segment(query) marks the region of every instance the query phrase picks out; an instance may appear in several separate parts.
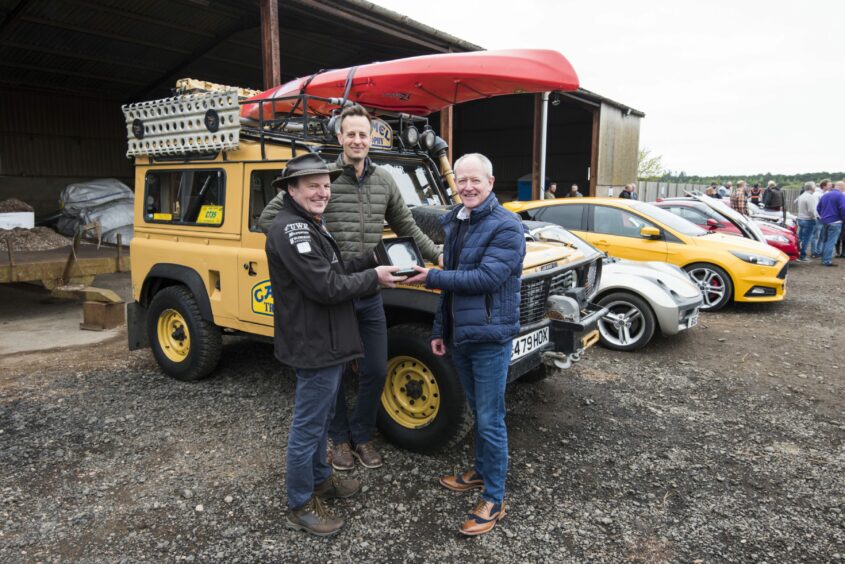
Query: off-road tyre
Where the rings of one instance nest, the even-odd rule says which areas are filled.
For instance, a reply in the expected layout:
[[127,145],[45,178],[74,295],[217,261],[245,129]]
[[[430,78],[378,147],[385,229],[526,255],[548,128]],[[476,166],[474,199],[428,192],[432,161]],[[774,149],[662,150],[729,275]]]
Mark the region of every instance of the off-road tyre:
[[449,208],[445,206],[434,206],[421,205],[410,208],[410,210],[415,222],[422,232],[428,236],[434,244],[441,245],[444,243],[445,237],[442,225],[440,222],[442,216],[449,213]]
[[[377,418],[378,428],[383,436],[400,447],[414,452],[431,452],[452,446],[461,441],[472,428],[474,420],[457,373],[448,354],[444,356],[436,356],[430,349],[430,327],[420,324],[401,324],[388,328],[388,372]],[[437,393],[438,406],[434,415],[421,419],[422,423],[417,428],[411,423],[409,413],[401,408],[417,409],[421,405],[409,406],[410,398],[430,403],[433,399],[427,396],[423,401],[419,396],[411,398],[411,393],[399,392],[398,383],[426,379],[425,390]],[[420,394],[420,387],[417,383],[415,393]]]
[[[202,317],[195,298],[185,286],[176,285],[167,287],[156,293],[152,299],[148,310],[147,327],[150,343],[155,359],[165,374],[178,380],[187,381],[197,381],[208,377],[218,364],[222,349],[222,331],[216,326]],[[179,345],[178,341],[170,340],[170,347],[166,335],[160,339],[160,327],[168,325],[177,328],[183,323],[187,333],[187,345],[176,351],[172,345]]]

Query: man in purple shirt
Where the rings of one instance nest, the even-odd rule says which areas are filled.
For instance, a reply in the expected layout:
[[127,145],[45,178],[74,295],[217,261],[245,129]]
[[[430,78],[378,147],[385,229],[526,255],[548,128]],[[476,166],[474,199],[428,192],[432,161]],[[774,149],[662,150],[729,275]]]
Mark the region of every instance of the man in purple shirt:
[[823,195],[819,202],[817,209],[822,226],[822,232],[820,237],[823,242],[822,251],[822,265],[827,266],[836,266],[832,261],[834,248],[839,238],[845,217],[845,181],[837,181],[832,189]]

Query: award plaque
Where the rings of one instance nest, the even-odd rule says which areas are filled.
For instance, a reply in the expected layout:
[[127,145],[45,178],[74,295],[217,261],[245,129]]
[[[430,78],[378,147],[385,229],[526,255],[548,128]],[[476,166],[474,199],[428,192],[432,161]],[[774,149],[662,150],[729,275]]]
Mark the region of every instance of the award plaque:
[[398,238],[385,239],[381,240],[375,250],[380,264],[385,265],[397,266],[401,268],[395,275],[398,276],[411,276],[415,274],[414,265],[424,267],[425,263],[417,246],[412,237],[396,237]]

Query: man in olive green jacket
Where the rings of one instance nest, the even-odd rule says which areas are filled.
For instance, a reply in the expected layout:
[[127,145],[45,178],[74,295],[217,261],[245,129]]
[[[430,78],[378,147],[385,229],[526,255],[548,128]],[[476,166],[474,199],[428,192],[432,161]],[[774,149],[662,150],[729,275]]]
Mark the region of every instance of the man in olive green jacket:
[[[345,108],[341,113],[338,140],[344,150],[333,166],[344,171],[333,183],[330,202],[323,215],[326,227],[338,245],[344,260],[373,249],[382,238],[385,220],[398,236],[413,237],[424,258],[436,263],[441,261],[442,247],[435,245],[417,226],[394,179],[388,171],[375,165],[368,157],[371,140],[371,118],[364,108],[356,104]],[[382,458],[371,442],[380,398],[386,377],[387,357],[387,329],[381,294],[377,293],[354,300],[365,357],[358,362],[359,374],[358,398],[354,411],[348,417],[345,395],[339,392],[334,417],[328,433],[332,442],[332,466],[338,470],[352,470],[355,458],[368,469],[382,466]],[[281,196],[277,196],[264,208],[258,223],[265,233],[283,205]]]

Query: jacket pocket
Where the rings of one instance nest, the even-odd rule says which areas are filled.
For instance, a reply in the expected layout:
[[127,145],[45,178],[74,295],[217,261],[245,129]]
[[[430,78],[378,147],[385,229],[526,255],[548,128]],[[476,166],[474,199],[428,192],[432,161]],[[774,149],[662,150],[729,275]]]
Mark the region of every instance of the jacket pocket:
[[490,324],[492,321],[493,298],[491,294],[485,294],[485,306],[486,318],[487,324]]

